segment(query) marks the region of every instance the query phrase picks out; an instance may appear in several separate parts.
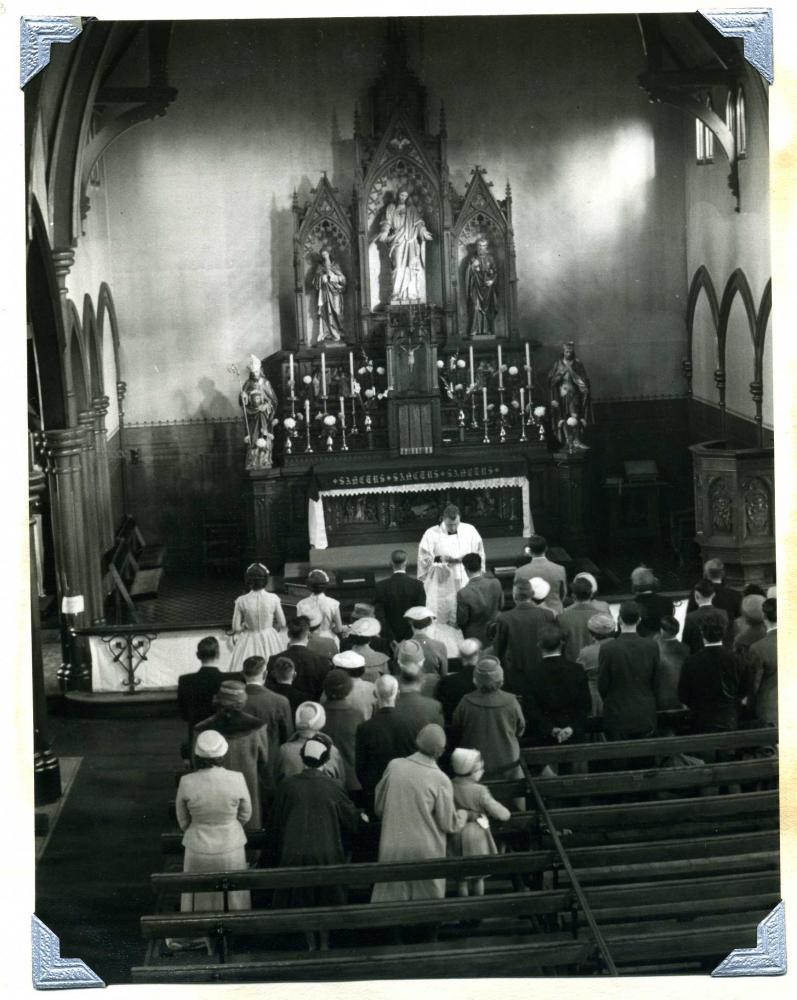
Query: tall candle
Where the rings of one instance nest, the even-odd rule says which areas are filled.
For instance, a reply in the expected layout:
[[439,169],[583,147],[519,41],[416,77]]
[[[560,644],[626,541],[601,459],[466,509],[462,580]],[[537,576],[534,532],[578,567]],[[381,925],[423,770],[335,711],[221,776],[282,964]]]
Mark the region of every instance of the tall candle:
[[470,380],[470,386],[475,384],[474,357],[473,347],[471,344],[469,347],[469,358]]
[[354,393],[354,364],[353,353],[351,350],[349,353],[350,381],[351,381],[351,388],[352,396]]
[[310,421],[310,403],[309,399],[305,399],[304,403],[305,417],[307,426],[309,427]]
[[525,419],[525,392],[523,387],[520,387],[519,391],[520,399],[520,410],[521,424]]
[[483,410],[484,420],[487,421],[488,415],[487,390],[487,387],[482,387],[483,406]]
[[325,398],[327,394],[326,373],[326,367],[325,350],[322,350],[321,355],[321,382],[322,390],[321,395]]
[[527,340],[525,347],[525,353],[527,377],[527,382],[530,394],[532,389],[532,374],[530,354],[530,346]]
[[345,412],[344,399],[342,396],[339,398],[340,410],[340,418],[341,426],[345,428]]
[[499,389],[503,388],[502,353],[502,348],[500,343],[497,348],[498,364],[498,383]]

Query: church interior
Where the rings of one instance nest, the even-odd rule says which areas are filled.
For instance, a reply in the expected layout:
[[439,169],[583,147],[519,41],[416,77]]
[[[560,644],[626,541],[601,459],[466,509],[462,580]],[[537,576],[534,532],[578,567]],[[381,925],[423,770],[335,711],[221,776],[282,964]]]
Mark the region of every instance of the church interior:
[[[188,763],[177,679],[196,670],[199,640],[217,640],[222,672],[235,662],[233,608],[259,565],[288,636],[320,578],[345,623],[334,644],[360,619],[381,619],[373,599],[403,549],[409,576],[424,575],[418,544],[434,524],[474,525],[506,615],[539,536],[569,589],[587,573],[615,619],[636,593],[631,570],[649,569],[684,642],[693,589],[710,560],[724,566],[724,590],[775,605],[775,502],[769,186],[769,84],[734,39],[694,13],[279,20],[84,21],[25,85],[29,486],[38,917],[106,983],[249,982],[404,978],[413,958],[425,976],[589,976],[711,972],[734,948],[748,947],[779,899],[777,725],[751,710],[736,727],[701,732],[684,704],[664,709],[644,739],[608,742],[593,711],[582,741],[549,745],[521,738],[518,775],[484,780],[521,807],[493,825],[497,854],[415,860],[418,878],[443,880],[443,897],[369,903],[372,885],[408,878],[413,865],[378,855],[378,817],[338,862],[301,869],[267,863],[270,816],[249,827],[244,870],[185,869],[173,801]],[[441,633],[444,673],[461,671],[467,632]],[[458,897],[456,884],[488,875],[483,896]],[[180,901],[203,892],[217,903],[188,913]],[[280,905],[286,886],[305,901]],[[200,938],[208,950],[168,945]],[[452,773],[450,741],[439,766]]]

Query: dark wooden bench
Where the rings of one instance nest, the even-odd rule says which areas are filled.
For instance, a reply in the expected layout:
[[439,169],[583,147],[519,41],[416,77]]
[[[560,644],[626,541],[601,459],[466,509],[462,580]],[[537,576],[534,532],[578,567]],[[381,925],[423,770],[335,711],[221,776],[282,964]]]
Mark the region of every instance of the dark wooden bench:
[[137,606],[140,602],[157,598],[164,571],[162,566],[147,568],[142,568],[133,552],[130,538],[120,538],[107,555],[103,568],[103,591],[106,598],[114,601],[116,623],[122,623],[126,608],[133,622],[139,622]]
[[116,542],[123,541],[129,543],[131,553],[140,569],[144,570],[163,567],[166,555],[166,546],[160,543],[147,543],[141,531],[132,515],[126,515],[116,535]]

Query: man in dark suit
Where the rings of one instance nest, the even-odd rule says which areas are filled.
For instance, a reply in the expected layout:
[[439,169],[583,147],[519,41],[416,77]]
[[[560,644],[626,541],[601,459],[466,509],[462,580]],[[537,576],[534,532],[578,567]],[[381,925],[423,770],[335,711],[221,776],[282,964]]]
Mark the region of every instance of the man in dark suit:
[[416,751],[415,738],[425,725],[433,723],[443,726],[444,722],[442,707],[439,701],[424,694],[422,688],[424,652],[421,646],[413,639],[402,641],[397,651],[397,673],[399,684],[399,693],[396,701],[395,716],[401,727],[403,756],[408,756]]
[[655,732],[657,724],[656,686],[660,660],[657,642],[637,634],[637,626],[640,620],[640,608],[633,602],[622,602],[619,611],[620,635],[615,639],[605,641],[600,647],[598,665],[598,689],[603,701],[604,726],[607,737],[614,740],[652,736]]
[[332,668],[331,661],[322,658],[308,649],[309,625],[307,618],[303,616],[298,616],[287,623],[288,647],[284,652],[272,655],[269,659],[266,672],[270,676],[275,661],[280,657],[286,657],[292,661],[296,670],[296,685],[313,700],[318,702],[323,691],[323,680]]
[[504,669],[504,690],[522,696],[526,689],[526,681],[529,671],[539,662],[538,633],[542,626],[555,623],[555,616],[552,610],[533,601],[534,587],[538,588],[536,593],[543,594],[545,581],[537,577],[532,581],[521,578],[515,580],[513,587],[514,608],[498,614],[496,636],[493,644],[495,652]]
[[284,656],[279,656],[274,663],[265,685],[268,690],[286,698],[290,705],[292,721],[294,719],[296,710],[301,703],[312,700],[307,693],[297,688],[294,683],[296,674],[296,670],[292,661]]
[[531,557],[529,562],[518,568],[515,574],[514,582],[524,579],[541,578],[549,584],[550,589],[544,603],[557,615],[563,610],[563,602],[567,589],[566,571],[563,566],[548,559],[547,554],[547,543],[545,537],[538,535],[533,535],[529,540],[526,550]]
[[380,676],[375,685],[377,707],[371,718],[358,726],[355,739],[355,768],[358,780],[362,786],[366,811],[373,814],[374,792],[389,762],[396,757],[405,756],[406,744],[406,727],[396,715],[395,708],[399,688],[398,681],[391,674]]
[[660,668],[657,672],[656,697],[658,710],[678,710],[682,707],[678,694],[678,687],[683,664],[690,653],[689,647],[677,638],[680,627],[678,621],[673,617],[662,619],[660,633],[657,640],[660,654]]
[[581,665],[567,659],[563,654],[565,635],[556,624],[542,626],[539,633],[540,662],[531,670],[527,683],[527,694],[524,704],[524,713],[528,724],[527,741],[539,745],[554,745],[566,742],[576,743],[582,740],[592,703],[587,675]]
[[464,695],[474,691],[473,672],[482,651],[482,645],[478,639],[469,638],[463,640],[459,647],[461,666],[459,670],[450,672],[440,679],[435,692],[435,696],[442,706],[446,725],[451,726],[454,711]]
[[[716,558],[707,560],[704,566],[704,578],[710,580],[714,586],[714,592],[712,602],[714,607],[725,611],[732,624],[741,614],[741,608],[742,594],[738,591],[724,585],[725,568],[721,560]],[[698,605],[693,592],[690,596],[687,606],[687,614],[697,609]]]
[[757,719],[766,725],[778,726],[777,679],[777,598],[768,598],[763,602],[762,610],[767,631],[765,637],[752,644],[750,650],[753,672],[751,683],[755,696],[754,712]]
[[289,739],[294,730],[293,715],[287,698],[264,687],[264,672],[266,664],[264,657],[256,655],[243,660],[242,668],[245,679],[245,688],[247,699],[242,711],[259,719],[266,724],[266,737],[268,748],[268,758],[267,767],[273,789],[276,784],[275,771],[280,746]]
[[674,616],[674,606],[672,600],[659,593],[660,584],[654,573],[648,567],[640,566],[631,571],[631,586],[633,594],[633,602],[638,606],[640,613],[640,618],[637,629],[639,635],[648,638],[656,638],[660,630],[660,623],[663,618]]
[[462,631],[465,638],[474,638],[479,640],[484,647],[487,643],[487,627],[497,616],[504,606],[503,589],[500,582],[494,576],[484,576],[481,554],[469,553],[462,557],[462,565],[468,577],[468,583],[457,592],[457,609],[456,613],[457,625]]
[[375,615],[382,624],[382,634],[388,642],[399,642],[411,636],[411,628],[403,616],[409,608],[425,604],[426,599],[424,586],[421,582],[407,574],[407,552],[401,548],[391,553],[392,576],[376,584],[374,607]]
[[704,643],[703,647],[687,658],[682,668],[679,686],[679,698],[691,711],[691,729],[695,732],[713,732],[735,730],[738,726],[739,708],[742,700],[749,692],[749,685],[743,662],[738,655],[722,647],[727,625],[727,616],[718,609],[712,609],[703,618],[701,625]]
[[725,622],[725,635],[726,643],[729,633],[729,620],[726,612],[714,606],[712,602],[715,595],[715,586],[709,579],[703,579],[693,589],[693,597],[697,608],[686,615],[683,632],[683,641],[689,648],[691,654],[698,652],[703,646],[702,626],[707,617],[714,617],[715,613],[723,618]]
[[220,651],[217,639],[212,636],[201,639],[198,645],[196,655],[200,662],[198,671],[180,675],[178,679],[177,696],[179,712],[188,725],[188,744],[191,745],[194,725],[214,714],[213,699],[224,679],[228,679],[229,675],[223,674],[218,665]]

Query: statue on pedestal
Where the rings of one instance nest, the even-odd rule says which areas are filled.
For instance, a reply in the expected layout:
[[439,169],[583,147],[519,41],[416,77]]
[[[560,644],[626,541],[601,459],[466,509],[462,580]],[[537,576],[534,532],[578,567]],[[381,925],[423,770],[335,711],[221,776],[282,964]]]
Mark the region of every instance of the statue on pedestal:
[[332,260],[329,250],[322,249],[320,255],[321,260],[317,266],[313,280],[313,286],[317,294],[317,312],[319,324],[317,342],[321,343],[328,338],[339,343],[343,334],[343,294],[346,288],[347,280],[339,265]]
[[497,312],[497,286],[498,272],[495,259],[489,251],[488,239],[481,237],[476,242],[475,253],[468,259],[465,270],[466,292],[468,304],[468,336],[492,336],[494,332],[494,322]]
[[401,188],[397,193],[396,202],[387,206],[376,241],[387,244],[392,267],[392,286],[391,303],[416,302],[426,302],[425,267],[425,244],[433,238],[418,210],[409,199],[408,188]]
[[589,447],[582,442],[582,436],[588,422],[591,418],[590,381],[583,364],[576,356],[574,343],[571,341],[564,344],[561,356],[552,367],[548,376],[550,391],[550,402],[553,429],[561,445],[571,452],[575,449],[584,449]]
[[272,457],[274,437],[272,429],[278,405],[277,397],[268,379],[264,376],[260,359],[251,354],[249,361],[250,374],[241,389],[240,398],[247,433],[246,437],[247,449],[245,469],[268,469],[272,467]]

